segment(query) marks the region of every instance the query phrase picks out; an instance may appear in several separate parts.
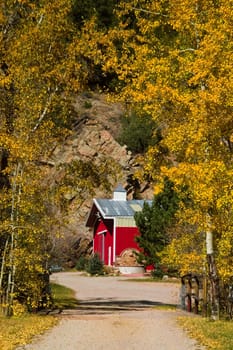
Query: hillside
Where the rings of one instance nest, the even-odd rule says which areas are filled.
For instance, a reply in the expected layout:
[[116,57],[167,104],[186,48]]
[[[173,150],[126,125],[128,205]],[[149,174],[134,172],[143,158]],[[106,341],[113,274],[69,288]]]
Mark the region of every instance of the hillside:
[[[132,176],[139,165],[131,153],[127,151],[126,146],[122,146],[116,141],[121,126],[120,121],[120,117],[123,113],[123,109],[121,105],[117,103],[108,103],[103,95],[87,93],[81,95],[75,99],[75,109],[77,113],[77,117],[73,124],[73,129],[72,133],[64,142],[53,149],[50,159],[44,163],[49,164],[47,171],[49,181],[61,181],[63,176],[59,166],[64,165],[66,166],[78,160],[85,162],[91,162],[95,168],[106,166],[106,187],[102,186],[94,187],[93,192],[88,191],[84,188],[80,188],[74,187],[65,194],[65,198],[69,203],[67,213],[59,213],[62,217],[63,224],[60,232],[61,236],[55,239],[54,244],[53,253],[54,259],[60,263],[65,263],[72,266],[77,259],[82,254],[89,254],[91,251],[91,234],[85,226],[86,218],[92,202],[92,197],[110,197],[115,186],[120,182],[128,190],[128,196],[132,197],[135,189],[132,183]],[[146,184],[140,184],[139,192],[141,191],[143,197],[151,197],[151,191],[147,188]],[[79,176],[74,172],[73,176]]]

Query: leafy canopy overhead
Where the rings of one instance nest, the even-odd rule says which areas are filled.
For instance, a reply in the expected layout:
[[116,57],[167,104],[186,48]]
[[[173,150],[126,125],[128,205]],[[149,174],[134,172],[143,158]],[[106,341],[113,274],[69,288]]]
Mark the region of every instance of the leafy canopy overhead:
[[[27,305],[29,309],[35,309],[39,307],[45,286],[42,276],[48,266],[49,254],[52,246],[51,233],[58,234],[61,226],[60,211],[56,216],[53,208],[61,208],[65,201],[63,190],[70,185],[68,170],[63,169],[64,178],[60,187],[56,185],[55,180],[51,183],[45,182],[52,152],[60,142],[70,135],[75,114],[73,107],[73,95],[82,91],[86,85],[88,73],[87,63],[83,57],[81,48],[88,45],[84,34],[79,31],[72,20],[72,1],[60,0],[54,2],[29,0],[21,1],[8,0],[0,8],[0,105],[1,117],[0,124],[1,190],[0,205],[1,209],[0,254],[0,293],[4,302],[4,312],[9,315],[13,313],[14,298]],[[73,168],[77,175],[76,192],[81,193],[79,186],[85,188],[86,193],[92,189],[93,184],[88,169],[95,171],[94,167],[77,162]],[[80,194],[79,201],[83,200]]]
[[[102,44],[102,49],[98,58],[102,60],[104,72],[113,71],[118,75],[118,98],[129,106],[140,109],[149,115],[161,130],[162,140],[159,144],[170,153],[164,159],[160,159],[160,150],[157,145],[150,147],[145,158],[144,171],[156,180],[159,173],[160,177],[168,176],[174,183],[178,191],[187,187],[190,199],[189,205],[184,206],[180,212],[180,219],[187,228],[189,223],[200,237],[207,228],[207,217],[211,217],[211,228],[214,233],[216,258],[220,275],[227,279],[232,273],[232,243],[230,232],[232,232],[232,212],[233,198],[232,191],[233,169],[232,165],[233,139],[233,81],[232,77],[233,57],[232,52],[233,46],[232,29],[233,1],[204,0],[200,2],[193,0],[140,1],[130,0],[126,2],[119,2],[117,13],[118,19],[118,27],[109,29],[108,33],[99,33],[98,39]],[[204,266],[205,260],[204,237],[202,236],[203,248],[201,253]],[[190,269],[186,261],[179,259],[184,269]]]

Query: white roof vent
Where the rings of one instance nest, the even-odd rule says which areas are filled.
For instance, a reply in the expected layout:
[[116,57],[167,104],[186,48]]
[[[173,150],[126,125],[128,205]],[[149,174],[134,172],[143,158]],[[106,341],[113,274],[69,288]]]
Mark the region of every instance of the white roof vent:
[[124,189],[122,185],[118,185],[118,186],[114,191],[113,196],[113,200],[120,201],[126,201],[127,199],[126,197],[127,193],[125,189]]

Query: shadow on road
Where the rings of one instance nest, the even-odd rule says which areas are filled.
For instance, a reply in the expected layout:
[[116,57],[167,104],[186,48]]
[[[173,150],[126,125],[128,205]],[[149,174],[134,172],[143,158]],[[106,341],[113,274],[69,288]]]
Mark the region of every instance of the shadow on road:
[[[121,312],[140,311],[150,308],[156,307],[160,307],[166,309],[173,309],[177,307],[176,305],[172,304],[166,304],[159,302],[155,302],[147,300],[128,300],[108,299],[104,299],[98,298],[100,299],[96,299],[82,300],[78,301],[70,307],[64,307],[58,311],[62,315],[81,315],[79,314],[86,315],[93,315],[110,314],[117,313]],[[49,313],[56,313],[56,309],[55,309]]]
[[135,311],[153,307],[156,306],[173,307],[174,309],[174,305],[162,304],[164,303],[158,302],[154,302],[146,300],[121,300],[109,299],[105,300],[101,299],[95,299],[93,300],[85,301],[81,301],[80,300],[78,309],[81,310],[86,313],[100,313],[125,311]]

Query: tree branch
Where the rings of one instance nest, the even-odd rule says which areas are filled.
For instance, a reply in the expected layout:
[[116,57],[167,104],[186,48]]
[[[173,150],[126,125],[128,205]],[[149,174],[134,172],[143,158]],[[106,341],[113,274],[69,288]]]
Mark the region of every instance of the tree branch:
[[132,7],[133,10],[142,12],[152,14],[158,16],[168,17],[168,16],[163,14],[159,12],[155,12],[147,10],[140,8]]
[[194,52],[197,50],[193,48],[188,48],[186,49],[179,50],[179,53],[187,52],[191,51],[189,52]]
[[50,95],[47,102],[45,107],[43,111],[40,116],[38,121],[34,127],[31,131],[31,133],[34,133],[38,128],[45,117],[47,112],[52,99],[55,94],[58,90],[58,87],[56,87],[55,91],[52,93]]
[[38,26],[42,23],[44,16],[44,14],[41,14],[41,15],[38,22]]

